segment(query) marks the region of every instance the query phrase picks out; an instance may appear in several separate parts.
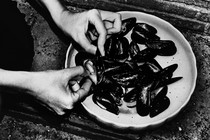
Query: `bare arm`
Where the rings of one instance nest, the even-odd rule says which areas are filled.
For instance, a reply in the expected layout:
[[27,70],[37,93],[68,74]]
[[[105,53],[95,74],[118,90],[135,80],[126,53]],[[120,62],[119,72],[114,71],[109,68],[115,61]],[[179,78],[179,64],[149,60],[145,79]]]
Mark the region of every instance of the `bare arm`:
[[27,82],[28,83],[30,81],[32,73],[28,72],[20,71],[12,71],[0,69],[0,85],[4,86],[8,86],[15,87],[25,88]]
[[[110,34],[118,32],[121,30],[121,15],[118,13],[113,12],[94,9],[93,9],[79,13],[71,13],[64,5],[63,6],[59,0],[39,0],[48,10],[52,18],[57,25],[64,33],[70,36],[77,42],[88,52],[94,54],[98,48],[101,54],[105,56],[104,49],[104,44],[108,33],[109,34]],[[97,46],[95,46],[91,44],[86,36],[89,24],[93,24],[95,27],[99,35],[97,38],[98,40]],[[104,21],[110,21],[111,25],[107,26],[104,23]]]
[[64,110],[71,109],[74,107],[74,104],[86,96],[87,96],[88,93],[92,84],[91,80],[87,79],[81,87],[82,88],[75,90],[77,91],[72,90],[69,85],[69,82],[77,76],[84,74],[85,71],[83,67],[76,67],[69,69],[57,70],[53,70],[38,72],[13,71],[11,71],[0,69],[0,86],[14,87],[22,89],[33,96],[37,99],[41,101],[48,106],[54,110],[57,114],[62,115],[64,114]]
[[[92,83],[88,78],[86,80],[77,91],[72,91],[69,87],[69,82],[77,76],[81,75],[85,73],[85,71],[83,67],[68,68],[70,69],[56,70],[57,71],[52,70],[40,72],[11,71],[0,69],[0,86],[7,86],[21,88],[26,90],[28,94],[30,94],[42,101],[49,106],[56,112],[61,115],[64,114],[64,109],[72,109],[75,103],[87,95]],[[104,55],[104,50],[103,46],[105,42],[106,36],[107,34],[114,33],[120,31],[121,27],[121,19],[119,14],[111,12],[93,9],[79,13],[72,13],[65,8],[58,0],[35,0],[42,3],[48,10],[50,14],[55,22],[64,32],[70,36],[76,41],[87,51],[91,53],[95,53],[97,48],[98,47],[102,55]],[[98,39],[98,43],[97,47],[92,45],[89,41],[86,36],[87,29],[89,23],[93,24],[96,28],[99,34]],[[105,20],[111,21],[112,25],[107,28],[105,27],[103,21]]]

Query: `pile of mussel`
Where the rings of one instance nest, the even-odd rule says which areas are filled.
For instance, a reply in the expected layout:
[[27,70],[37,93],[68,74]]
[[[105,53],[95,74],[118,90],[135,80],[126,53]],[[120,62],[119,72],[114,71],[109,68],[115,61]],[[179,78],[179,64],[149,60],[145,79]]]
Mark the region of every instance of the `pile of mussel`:
[[[103,109],[108,111],[117,115],[120,113],[119,107],[124,103],[127,103],[127,108],[136,108],[136,112],[141,116],[148,116],[153,117],[159,114],[168,108],[170,104],[170,100],[167,96],[168,90],[168,85],[182,79],[182,77],[173,77],[173,73],[177,68],[179,64],[173,64],[163,68],[155,59],[156,56],[171,56],[178,52],[174,42],[170,40],[162,40],[157,34],[157,29],[149,24],[137,22],[136,17],[133,17],[122,20],[122,28],[121,32],[112,35],[105,41],[105,56],[101,56],[98,52],[95,56],[82,51],[77,53],[75,57],[76,65],[82,65],[84,66],[87,61],[91,61],[96,69],[97,75],[97,83],[91,90],[93,102]],[[130,41],[127,39],[130,38]]]

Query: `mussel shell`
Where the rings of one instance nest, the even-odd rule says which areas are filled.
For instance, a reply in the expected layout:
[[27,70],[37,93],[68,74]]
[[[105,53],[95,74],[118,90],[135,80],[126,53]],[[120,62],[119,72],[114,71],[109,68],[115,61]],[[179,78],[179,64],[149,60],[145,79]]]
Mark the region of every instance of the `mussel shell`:
[[138,30],[140,29],[135,26],[133,29],[132,34],[131,32],[131,37],[132,41],[136,41],[134,42],[141,44],[145,44],[147,42],[155,40],[160,40],[160,37],[155,34],[152,33],[147,31],[148,30]]
[[90,60],[94,58],[95,56],[89,53],[82,51],[81,51],[77,53],[75,57],[75,63],[78,67],[79,65],[83,66],[85,61],[88,60]]
[[[114,79],[110,79],[112,78],[106,75],[103,75],[103,80],[98,84],[96,89],[98,93],[99,92],[102,92],[108,94],[110,94],[113,98],[115,102],[117,105],[121,105],[121,99],[124,93],[122,87],[114,81],[112,80]],[[108,87],[110,88],[105,88]]]
[[108,94],[104,93],[99,95],[97,94],[93,94],[92,98],[93,102],[99,106],[99,107],[108,111],[117,115],[119,114],[119,109],[117,105],[112,96],[108,93],[106,93]]
[[158,55],[165,56],[170,56],[174,55],[177,51],[177,49],[174,42],[171,40],[155,40],[147,42],[146,41],[146,46],[149,48],[151,48],[157,51]]
[[171,77],[173,78],[169,78],[158,80],[157,78],[157,83],[154,87],[154,89],[157,89],[161,87],[169,85],[178,81],[182,79],[184,77]]
[[137,113],[141,116],[147,116],[149,114],[150,108],[150,104],[149,106],[150,100],[150,94],[151,90],[150,92],[151,85],[147,85],[149,86],[145,86],[141,88],[141,90],[137,95],[136,105],[136,109]]
[[171,78],[173,74],[174,71],[178,68],[178,64],[175,63],[175,64],[170,65],[162,69],[159,73],[159,74],[160,77],[164,77],[164,79],[168,77],[169,78]]
[[131,40],[129,47],[130,47],[129,52],[130,57],[132,58],[138,55],[139,52],[140,54],[140,49],[136,42],[132,41]]
[[107,72],[117,68],[121,66],[123,64],[119,62],[114,59],[110,58],[107,56],[102,56],[104,57],[100,57],[100,61],[101,59],[100,63],[103,63],[104,68],[104,72]]
[[110,93],[113,97],[115,101],[118,106],[122,105],[121,99],[124,94],[123,91],[122,87],[118,85],[116,85],[114,89],[110,91]]
[[131,36],[131,40],[139,44],[145,44],[147,41],[147,39],[145,35],[139,32],[132,31]]
[[138,90],[141,90],[137,87],[134,87],[134,88],[129,91],[129,92],[124,95],[123,100],[126,102],[130,103],[136,101],[137,98],[137,94],[141,91]]
[[149,73],[154,74],[159,72],[163,69],[162,68],[158,62],[154,59],[153,59],[146,61],[141,67],[141,68],[145,73]]
[[156,51],[152,50],[154,49],[147,48],[143,50],[138,53],[139,54],[135,56],[131,59],[138,63],[145,62],[151,59],[154,59],[157,55]]
[[167,94],[168,90],[168,86],[167,85],[165,86],[157,93],[156,94],[152,102],[156,100],[160,100],[160,99],[165,97]]
[[137,113],[141,116],[145,116],[149,114],[151,101],[151,95],[153,90],[154,84],[154,79],[155,77],[151,75],[147,75],[147,77],[146,75],[142,81],[139,86],[140,90],[140,91],[137,95],[136,107]]
[[104,62],[105,68],[105,74],[110,75],[114,75],[122,73],[127,73],[125,72],[133,71],[137,69],[137,66],[135,65],[136,64],[128,61],[127,61],[123,63],[117,63],[119,64],[115,63],[116,65],[112,67],[107,67],[105,63]]
[[178,66],[178,64],[173,64],[171,65],[166,67],[159,72],[157,73],[156,77],[155,81],[156,79],[156,83],[157,82],[155,87],[154,87],[155,89],[169,84],[176,81],[177,80],[178,82],[179,78],[178,79],[174,79],[174,81],[170,81],[171,77],[172,79],[173,73],[177,68]]
[[135,24],[137,20],[135,17],[130,17],[132,18],[129,18],[122,20],[122,25],[121,30],[118,34],[117,32],[117,36],[122,37],[126,35],[129,31],[131,31]]
[[161,97],[163,98],[157,98],[159,99],[155,98],[151,105],[150,110],[150,114],[149,114],[151,118],[156,116],[164,111],[168,108],[170,104],[170,99],[166,96]]
[[113,79],[120,85],[124,87],[131,87],[135,85],[139,78],[139,74],[135,72],[123,72],[125,73],[120,73],[113,75],[112,76]]
[[135,28],[137,30],[141,32],[147,32],[151,34],[156,34],[157,33],[157,29],[151,25],[150,25],[146,23],[136,23]]
[[127,38],[123,37],[122,38],[118,38],[117,40],[115,52],[114,55],[115,53],[114,57],[118,60],[120,61],[121,59],[122,61],[127,59],[129,55],[128,51],[129,49],[129,42]]
[[105,52],[105,56],[112,57],[114,56],[114,53],[115,49],[114,51],[116,44],[117,38],[114,36],[109,37],[105,42],[104,47]]
[[105,43],[104,48],[105,46],[105,54],[106,56],[119,61],[124,61],[128,58],[129,54],[128,55],[129,46],[129,42],[127,38],[125,37],[121,37],[119,38],[115,36],[111,36],[113,37],[108,38]]

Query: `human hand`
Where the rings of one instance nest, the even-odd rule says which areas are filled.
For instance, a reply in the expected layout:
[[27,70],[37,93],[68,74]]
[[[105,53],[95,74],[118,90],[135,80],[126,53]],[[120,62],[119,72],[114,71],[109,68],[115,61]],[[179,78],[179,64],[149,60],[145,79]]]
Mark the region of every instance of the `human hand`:
[[79,87],[78,88],[80,89],[71,90],[73,89],[69,86],[70,82],[71,84],[75,82],[77,77],[86,73],[86,72],[83,67],[79,66],[77,67],[60,70],[54,70],[39,72],[34,72],[34,77],[33,75],[28,86],[28,90],[29,88],[32,95],[33,95],[39,100],[46,104],[58,114],[63,116],[65,110],[68,110],[73,108],[76,102],[80,101],[88,95],[88,91],[89,91],[92,84],[91,80],[87,78],[83,84]]
[[[107,11],[92,9],[93,10],[86,11],[79,13],[75,13],[73,14],[68,11],[67,10],[62,13],[58,22],[57,23],[60,28],[68,35],[69,35],[78,43],[88,52],[94,54],[96,53],[97,47],[92,44],[91,43],[88,39],[86,35],[88,30],[89,24],[92,24],[95,28],[98,34],[97,39],[98,40],[97,44],[99,51],[103,57],[105,55],[104,50],[104,45],[107,35],[107,34],[111,34],[119,32],[121,29],[121,17],[119,13],[116,13]],[[110,24],[104,24],[105,22]]]

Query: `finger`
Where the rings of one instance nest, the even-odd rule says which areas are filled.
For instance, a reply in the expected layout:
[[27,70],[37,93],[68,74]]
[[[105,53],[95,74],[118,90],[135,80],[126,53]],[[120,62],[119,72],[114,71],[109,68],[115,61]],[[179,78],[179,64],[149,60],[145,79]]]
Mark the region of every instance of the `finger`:
[[[121,14],[117,13],[115,13],[107,11],[99,10],[100,13],[102,18],[103,18],[104,21],[108,21],[113,24],[112,27],[113,28],[105,28],[108,29],[107,33],[110,34],[120,32],[122,23],[122,19]],[[106,27],[106,22],[105,25]]]
[[87,78],[83,84],[80,89],[75,92],[74,95],[76,98],[75,97],[76,101],[76,102],[80,100],[81,100],[87,96],[89,91],[92,84],[91,80]]
[[112,28],[113,28],[113,22],[108,20],[105,20],[103,21],[105,26],[106,30],[108,30]]
[[96,41],[98,37],[98,33],[97,36],[95,32],[95,34],[90,31],[87,32],[87,37],[90,41],[91,42],[95,41],[95,39]]
[[96,83],[97,85],[97,79],[96,70],[95,70],[92,62],[90,61],[89,60],[86,64],[86,67],[89,72],[89,77],[95,85]]
[[78,43],[84,48],[86,52],[88,52],[92,54],[95,54],[97,49],[97,47],[91,44],[87,37],[84,35],[80,35],[80,41]]
[[88,76],[90,77],[90,78],[95,85],[97,84],[97,75],[96,74],[92,74]]
[[85,72],[84,68],[81,66],[75,66],[77,67],[73,67],[66,69],[64,69],[65,74],[64,72],[65,75],[68,80],[73,78],[77,76],[83,75]]
[[80,86],[78,82],[73,80],[74,81],[70,81],[69,84],[69,88],[74,92],[75,92],[80,89]]
[[111,34],[116,33],[121,31],[122,22],[121,17],[121,15],[120,14],[116,14],[116,17],[113,22],[113,28],[108,29],[107,33],[108,31],[108,34]]
[[105,54],[104,50],[104,46],[106,38],[107,32],[103,22],[101,18],[99,13],[97,14],[90,19],[92,24],[94,25],[99,35],[98,40],[98,48],[102,56],[106,55]]

